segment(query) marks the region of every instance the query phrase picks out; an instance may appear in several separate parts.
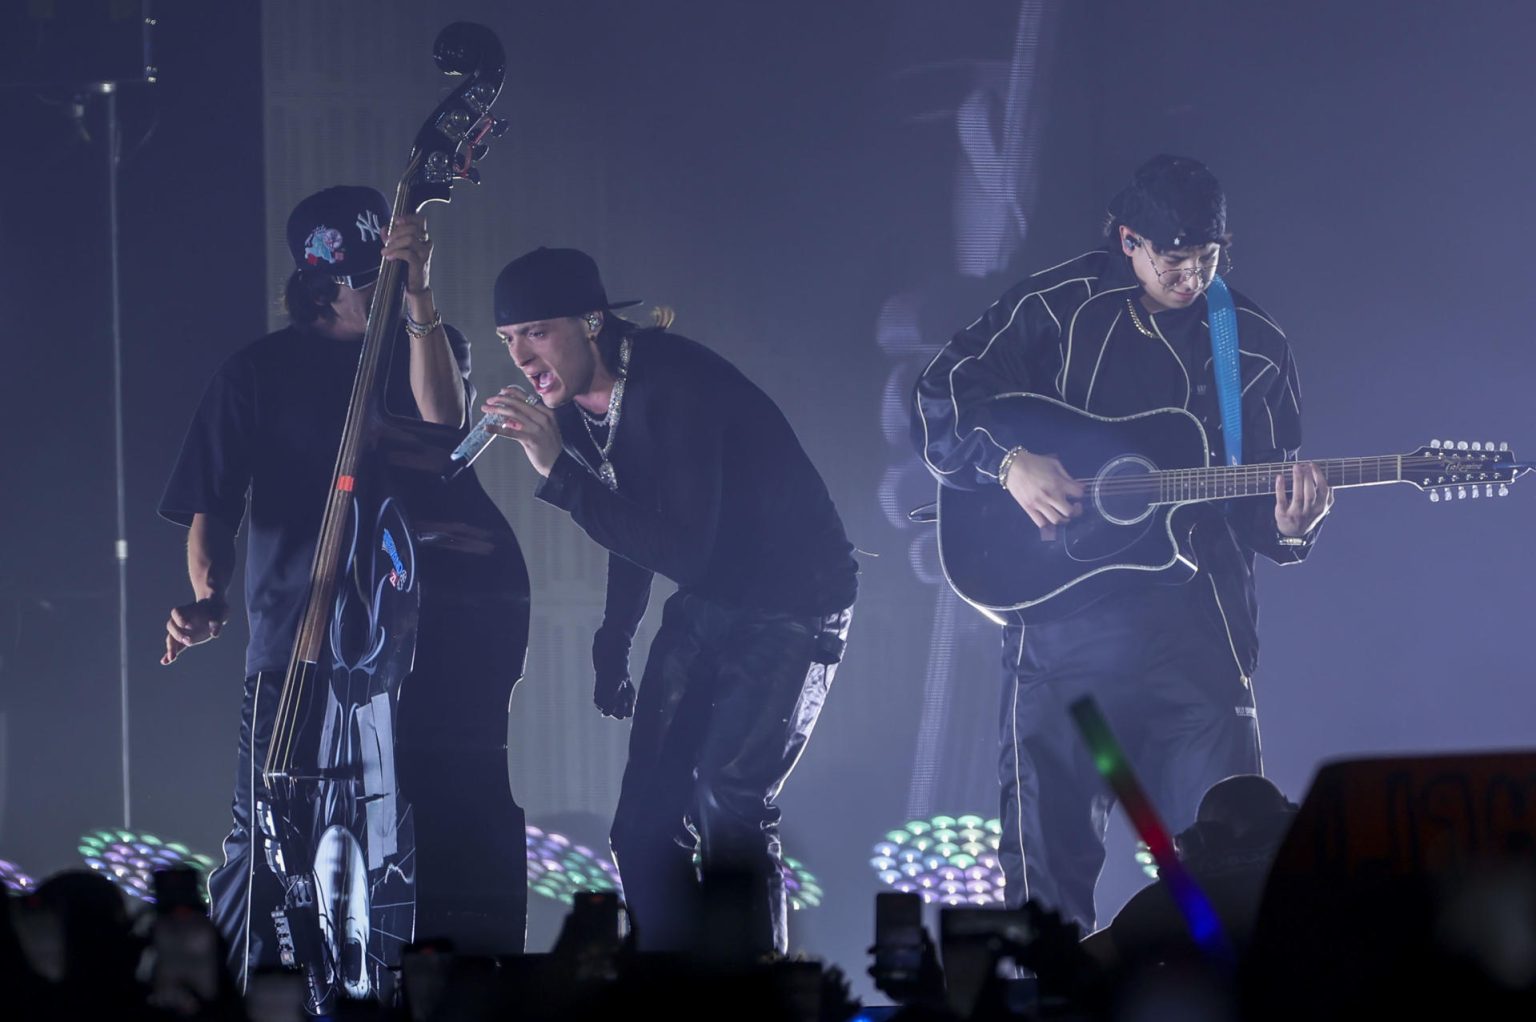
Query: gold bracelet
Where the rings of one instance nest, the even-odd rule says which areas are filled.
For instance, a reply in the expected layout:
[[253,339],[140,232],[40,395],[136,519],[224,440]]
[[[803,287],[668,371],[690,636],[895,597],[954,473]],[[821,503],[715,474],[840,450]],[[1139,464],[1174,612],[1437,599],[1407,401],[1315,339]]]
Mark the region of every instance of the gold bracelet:
[[425,323],[417,322],[407,309],[404,314],[405,329],[410,336],[418,339],[426,337],[442,325],[441,311],[436,311],[432,321]]
[[997,473],[997,478],[1000,485],[1006,489],[1007,485],[1006,480],[1008,471],[1016,457],[1020,454],[1029,453],[1023,446],[1015,446],[1007,452],[1002,460]]

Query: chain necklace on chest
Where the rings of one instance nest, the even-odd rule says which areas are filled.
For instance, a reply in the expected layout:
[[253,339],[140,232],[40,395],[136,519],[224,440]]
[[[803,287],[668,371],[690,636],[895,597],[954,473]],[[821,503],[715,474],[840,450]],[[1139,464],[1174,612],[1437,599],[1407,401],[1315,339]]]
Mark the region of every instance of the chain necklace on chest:
[[1126,302],[1129,314],[1134,327],[1144,336],[1154,339],[1160,339],[1160,335],[1148,327],[1141,319],[1135,307],[1135,298],[1127,297]]
[[[610,490],[616,492],[618,488],[618,480],[610,458],[620,421],[625,386],[632,349],[631,337],[625,336],[621,341],[617,376],[611,389],[607,408],[602,416],[594,416],[578,404],[579,415],[594,448],[598,451],[600,462],[597,472],[598,476]],[[606,435],[600,444],[595,430],[606,426]]]

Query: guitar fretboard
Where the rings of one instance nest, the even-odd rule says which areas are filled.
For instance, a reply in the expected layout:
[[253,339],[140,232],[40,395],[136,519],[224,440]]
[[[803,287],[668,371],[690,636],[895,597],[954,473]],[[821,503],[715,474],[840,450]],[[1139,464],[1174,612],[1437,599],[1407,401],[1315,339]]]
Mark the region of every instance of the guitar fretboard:
[[[1447,450],[1422,450],[1416,453],[1310,461],[1321,471],[1330,487],[1341,489],[1404,482],[1426,489],[1443,486],[1477,487],[1505,483],[1515,475],[1508,452]],[[1277,476],[1291,474],[1294,462],[1230,466],[1217,466],[1153,471],[1139,475],[1110,477],[1084,483],[1106,493],[1136,493],[1161,504],[1219,500],[1275,493]]]
[[[1266,463],[1253,465],[1219,466],[1157,472],[1160,503],[1200,500],[1213,500],[1274,493],[1277,475],[1291,475],[1293,463]],[[1331,487],[1342,488],[1385,484],[1402,481],[1405,457],[1400,455],[1383,456],[1313,461]]]

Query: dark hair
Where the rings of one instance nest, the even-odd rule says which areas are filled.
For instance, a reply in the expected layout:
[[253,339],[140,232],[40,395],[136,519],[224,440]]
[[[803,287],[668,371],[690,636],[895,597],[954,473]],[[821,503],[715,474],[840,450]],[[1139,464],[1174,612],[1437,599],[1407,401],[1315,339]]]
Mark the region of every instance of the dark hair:
[[1195,823],[1173,838],[1178,854],[1192,869],[1210,871],[1253,866],[1265,868],[1273,861],[1299,809],[1269,780],[1258,775],[1242,774],[1227,778],[1212,786],[1201,799]]
[[1158,251],[1182,248],[1214,241],[1222,245],[1228,242],[1226,197],[1220,183],[1205,164],[1192,158],[1161,154],[1151,158],[1137,168],[1130,180],[1107,204],[1111,231],[1123,224],[1133,224],[1135,231]]
[[335,315],[332,304],[339,295],[341,285],[328,274],[313,269],[295,269],[285,285],[282,296],[283,305],[292,323],[297,326],[308,327],[322,321],[331,321]]
[[1103,235],[1108,241],[1110,250],[1125,258],[1129,258],[1124,250],[1124,246],[1120,238],[1119,230],[1120,226],[1130,226],[1122,220],[1117,218],[1112,213],[1107,215],[1102,228]]

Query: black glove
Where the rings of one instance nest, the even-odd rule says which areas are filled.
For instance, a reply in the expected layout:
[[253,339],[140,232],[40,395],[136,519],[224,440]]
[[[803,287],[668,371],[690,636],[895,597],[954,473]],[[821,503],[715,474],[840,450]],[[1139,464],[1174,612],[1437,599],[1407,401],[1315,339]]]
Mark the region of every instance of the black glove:
[[636,690],[631,680],[629,666],[630,640],[625,636],[600,627],[594,636],[592,654],[595,673],[594,702],[603,715],[617,719],[625,719],[633,715],[636,697]]

